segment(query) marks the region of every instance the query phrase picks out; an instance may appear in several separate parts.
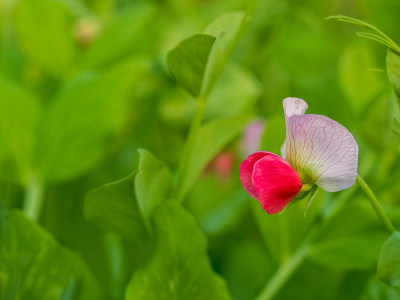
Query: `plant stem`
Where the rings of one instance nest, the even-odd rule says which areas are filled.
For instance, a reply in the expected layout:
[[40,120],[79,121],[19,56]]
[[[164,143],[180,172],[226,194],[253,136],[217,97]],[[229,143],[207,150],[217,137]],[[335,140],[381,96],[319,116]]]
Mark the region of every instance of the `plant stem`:
[[282,264],[256,299],[257,300],[268,300],[272,299],[288,280],[303,262],[307,256],[311,244],[319,234],[323,228],[323,224],[319,224],[311,230],[307,236],[303,243],[291,257],[290,257]]
[[191,125],[185,147],[182,160],[180,162],[177,178],[176,193],[177,200],[181,203],[185,195],[185,188],[186,187],[182,186],[183,179],[186,175],[187,171],[187,167],[195,149],[196,140],[201,124],[203,117],[205,107],[206,99],[201,98],[199,97],[196,102],[197,102],[197,108],[196,113],[192,122]]
[[37,177],[33,176],[28,180],[28,182],[25,191],[25,196],[23,206],[23,211],[25,212],[26,216],[35,221],[37,221],[39,217],[42,204],[42,193],[43,193],[41,184]]
[[370,202],[378,216],[384,224],[388,231],[392,233],[396,230],[392,223],[386,214],[375,195],[366,182],[358,175],[356,180],[359,185],[366,195],[370,201]]
[[292,256],[285,261],[271,279],[260,294],[255,300],[268,300],[273,298],[286,282],[297,269],[301,264],[306,257],[308,252],[309,247],[308,245],[304,245]]

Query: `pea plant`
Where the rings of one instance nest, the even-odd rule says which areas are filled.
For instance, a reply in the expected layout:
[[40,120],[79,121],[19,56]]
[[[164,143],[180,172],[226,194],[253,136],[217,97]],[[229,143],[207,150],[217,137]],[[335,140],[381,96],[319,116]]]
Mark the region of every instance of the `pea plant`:
[[[400,46],[378,28],[360,20],[340,15],[317,21],[305,9],[294,16],[289,2],[236,1],[226,10],[215,4],[191,4],[115,1],[15,0],[0,6],[1,25],[0,66],[0,300],[29,299],[197,300],[210,299],[400,299],[400,235],[399,162]],[[387,48],[385,69],[364,71],[381,48],[372,53],[362,44],[324,33],[324,28],[341,25],[333,19],[368,29],[356,35],[379,43]],[[327,65],[340,58],[330,52],[331,39],[340,41],[344,50],[338,70],[326,69],[326,74],[318,74],[326,66],[311,52],[316,44],[326,43]],[[305,49],[300,45],[303,37],[297,30],[308,25],[305,36],[312,45]],[[337,93],[331,77],[338,77],[343,91]]]

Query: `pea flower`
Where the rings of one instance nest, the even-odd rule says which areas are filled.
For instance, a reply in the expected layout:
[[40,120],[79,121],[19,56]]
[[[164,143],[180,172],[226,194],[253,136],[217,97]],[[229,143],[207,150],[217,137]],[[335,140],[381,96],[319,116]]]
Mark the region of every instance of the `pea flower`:
[[275,214],[287,206],[292,200],[303,198],[312,187],[316,185],[329,192],[339,191],[351,187],[355,182],[357,174],[358,156],[358,146],[353,136],[345,127],[325,116],[305,113],[308,107],[306,102],[298,98],[285,98],[283,102],[286,126],[286,139],[281,150],[283,158],[275,154],[264,151],[256,152],[250,155],[240,164],[240,177],[243,187],[251,196],[259,201],[263,209],[269,214]]

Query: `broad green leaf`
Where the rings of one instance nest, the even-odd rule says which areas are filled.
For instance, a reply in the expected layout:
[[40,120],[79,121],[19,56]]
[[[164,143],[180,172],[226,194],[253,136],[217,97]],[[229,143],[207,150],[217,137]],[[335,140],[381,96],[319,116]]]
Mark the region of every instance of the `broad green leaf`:
[[392,286],[400,287],[400,233],[396,230],[385,242],[382,247],[379,257],[377,270],[379,279],[383,281]]
[[135,177],[138,173],[132,173],[131,175],[116,182],[110,183],[89,192],[86,196],[84,210],[86,218],[95,223],[104,229],[111,231],[134,244],[146,243],[148,240],[148,233],[145,220],[139,207],[135,194]]
[[375,265],[378,255],[380,247],[387,235],[383,232],[374,232],[372,233],[364,233],[356,236],[352,236],[328,240],[323,242],[319,242],[315,245],[312,246],[309,256],[313,261],[335,269],[370,269]]
[[59,1],[47,0],[37,0],[33,1],[27,0],[19,0],[16,5],[15,10],[15,27],[19,43],[23,51],[32,62],[49,72],[56,75],[62,75],[68,73],[73,66],[75,53],[75,48],[72,33],[71,18],[70,13],[65,5]]
[[205,118],[225,117],[232,116],[237,116],[244,112],[253,108],[255,102],[261,94],[261,86],[258,80],[250,72],[236,64],[231,63],[227,65],[211,94],[205,108]]
[[85,214],[87,218],[97,224],[104,229],[113,231],[116,234],[133,243],[143,243],[148,240],[151,229],[150,219],[153,211],[157,204],[162,203],[166,200],[171,187],[172,177],[167,166],[156,158],[155,158],[148,150],[140,149],[139,171],[132,174],[116,182],[110,183],[89,192],[85,201]]
[[354,109],[355,112],[360,113],[370,102],[374,98],[383,91],[385,82],[384,73],[370,70],[377,67],[373,51],[363,43],[356,43],[348,47],[341,58],[339,66],[339,77],[342,88],[349,101],[350,106]]
[[151,214],[156,206],[166,200],[172,184],[172,176],[167,166],[162,162],[156,158],[149,152],[143,149],[140,149],[139,171],[135,179],[135,192],[139,208],[147,223],[150,221]]
[[234,11],[222,15],[218,17],[209,24],[204,31],[205,34],[208,34],[216,37],[215,43],[214,43],[207,66],[201,94],[205,95],[209,95],[217,81],[234,48],[237,36],[238,36],[240,27],[245,17],[245,13],[241,11]]
[[207,64],[212,47],[215,41],[215,37],[203,34],[198,34],[180,42],[177,46],[168,53],[167,58],[167,62],[169,69],[176,80],[184,89],[194,97],[198,97],[201,91]]
[[382,231],[377,219],[368,203],[362,198],[353,198],[329,223],[321,233],[319,238],[315,241],[310,250],[309,259],[315,262],[334,269],[371,269],[376,263],[381,245],[387,237],[387,233]]
[[84,53],[82,59],[82,64],[86,67],[96,67],[110,62],[128,54],[138,53],[142,51],[148,51],[151,42],[154,45],[155,41],[153,32],[148,32],[154,28],[155,19],[154,19],[156,10],[155,7],[147,3],[134,4],[130,9],[125,10],[108,24],[102,31],[100,35],[88,49]]
[[38,155],[40,159],[40,168],[42,180],[46,182],[56,182],[70,179],[88,171],[101,160],[114,135],[119,131],[127,120],[128,115],[132,106],[129,96],[130,91],[136,79],[140,77],[147,68],[142,60],[133,59],[101,74],[90,72],[84,73],[67,84],[48,108],[41,123],[40,140]]
[[194,147],[195,151],[188,161],[187,170],[182,182],[182,186],[178,198],[183,199],[207,164],[218,152],[238,135],[248,122],[250,120],[245,117],[231,117],[229,118],[223,118],[208,122],[200,128],[196,142]]
[[29,300],[88,299],[102,299],[100,292],[84,263],[78,255],[58,244],[54,238],[36,224],[31,222],[21,212],[3,212],[0,218],[0,299]]
[[9,179],[13,179],[21,183],[25,183],[33,170],[32,156],[35,145],[35,137],[38,120],[40,116],[40,106],[37,100],[31,95],[20,87],[0,77],[0,173],[1,176],[5,176]]
[[381,281],[375,276],[373,276],[368,282],[367,284],[364,292],[360,298],[362,300],[396,300],[400,299],[400,289],[397,287],[393,287],[389,286]]
[[230,299],[225,283],[212,269],[207,255],[206,240],[191,216],[176,203],[169,202],[157,207],[153,215],[154,229],[154,249],[150,258],[146,265],[134,273],[126,291],[126,300],[139,300],[143,299],[150,300],[190,299],[194,300],[213,299]]
[[388,49],[386,59],[386,64],[387,72],[389,79],[389,80],[392,85],[397,96],[400,98],[400,54],[395,52],[390,49]]

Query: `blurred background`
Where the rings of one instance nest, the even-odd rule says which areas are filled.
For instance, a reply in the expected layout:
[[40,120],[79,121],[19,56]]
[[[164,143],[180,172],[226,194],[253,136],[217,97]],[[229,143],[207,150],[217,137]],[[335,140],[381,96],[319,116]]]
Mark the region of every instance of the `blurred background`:
[[[178,0],[139,1],[116,0],[0,0],[0,209],[23,208],[24,199],[34,194],[42,196],[43,204],[38,223],[62,245],[79,254],[92,273],[106,299],[120,299],[131,271],[140,261],[140,255],[126,245],[124,252],[110,248],[113,237],[85,219],[83,212],[83,201],[88,190],[124,177],[137,169],[139,148],[146,148],[175,171],[196,107],[195,101],[175,83],[166,66],[166,55],[179,41],[200,32],[215,18],[226,12],[246,9],[248,1]],[[193,215],[207,237],[210,257],[215,270],[225,278],[233,299],[254,299],[282,260],[295,250],[319,214],[312,212],[303,219],[303,205],[294,206],[285,216],[268,216],[243,189],[238,178],[238,165],[247,155],[259,149],[278,153],[284,138],[282,100],[289,96],[303,98],[309,105],[308,113],[323,114],[341,123],[353,133],[360,146],[359,171],[370,183],[382,202],[389,206],[394,222],[400,225],[400,171],[398,136],[393,131],[393,119],[398,113],[397,102],[385,72],[386,48],[355,36],[356,27],[325,18],[332,15],[343,14],[364,20],[378,27],[399,44],[400,2],[396,0],[258,0],[247,26],[207,104],[205,119],[239,114],[252,117],[249,126],[208,165],[185,202],[185,206]],[[355,190],[334,194],[320,193],[314,210],[329,210],[329,203],[338,198],[352,198],[343,205],[342,211],[325,230],[311,256],[282,290],[277,299],[397,299],[398,294],[377,281],[374,275],[379,247],[387,236],[364,197]]]

